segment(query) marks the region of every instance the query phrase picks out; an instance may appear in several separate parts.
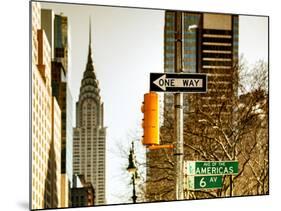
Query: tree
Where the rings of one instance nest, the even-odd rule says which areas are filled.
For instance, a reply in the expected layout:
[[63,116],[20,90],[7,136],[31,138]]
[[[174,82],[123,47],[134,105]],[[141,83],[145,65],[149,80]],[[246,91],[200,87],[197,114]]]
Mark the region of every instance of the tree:
[[[200,198],[206,198],[245,195],[268,194],[268,102],[268,71],[266,63],[259,61],[251,70],[242,64],[234,68],[231,87],[226,87],[226,85],[219,83],[222,76],[212,77],[213,84],[212,86],[213,92],[211,96],[207,101],[203,98],[203,94],[190,94],[184,97],[188,107],[185,112],[184,126],[185,160],[208,160],[212,161],[225,160],[238,160],[239,164],[239,173],[234,176],[223,176],[223,188],[210,191],[203,190],[199,191],[187,191],[186,197],[195,199]],[[175,200],[175,176],[174,163],[175,157],[171,151],[163,149],[163,150],[147,152],[147,179],[145,185],[145,195],[147,201],[160,201]],[[165,115],[164,123],[161,132],[161,143],[169,143],[173,142],[173,111],[170,110],[164,111]]]

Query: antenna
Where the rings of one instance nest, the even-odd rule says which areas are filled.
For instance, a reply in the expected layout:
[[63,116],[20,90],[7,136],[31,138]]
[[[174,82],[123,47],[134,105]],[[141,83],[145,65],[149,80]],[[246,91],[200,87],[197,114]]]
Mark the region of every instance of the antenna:
[[89,45],[91,45],[91,16],[89,16]]

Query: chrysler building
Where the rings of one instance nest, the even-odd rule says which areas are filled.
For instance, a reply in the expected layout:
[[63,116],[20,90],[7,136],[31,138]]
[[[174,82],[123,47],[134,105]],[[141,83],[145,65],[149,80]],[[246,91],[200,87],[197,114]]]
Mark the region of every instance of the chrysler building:
[[73,153],[73,173],[79,175],[83,174],[87,182],[91,182],[95,190],[95,205],[99,205],[106,204],[105,194],[106,183],[105,185],[106,171],[105,157],[106,145],[106,129],[103,123],[103,103],[101,99],[99,84],[95,72],[92,59],[91,40],[91,23],[89,26],[89,42],[87,62],[80,88],[79,100],[76,103],[76,127],[74,128]]

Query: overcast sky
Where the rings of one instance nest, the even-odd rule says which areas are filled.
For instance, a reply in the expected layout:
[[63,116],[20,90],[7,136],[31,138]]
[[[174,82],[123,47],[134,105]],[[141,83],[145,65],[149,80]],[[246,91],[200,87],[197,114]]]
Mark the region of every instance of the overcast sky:
[[[53,9],[58,14],[62,13],[68,17],[70,32],[70,59],[71,63],[70,72],[69,83],[73,98],[75,103],[78,99],[80,85],[83,73],[85,69],[88,51],[89,31],[89,17],[91,17],[92,27],[92,47],[94,67],[100,85],[102,101],[104,102],[104,123],[107,128],[107,149],[112,148],[122,141],[126,147],[131,140],[128,139],[128,134],[139,129],[142,117],[140,109],[143,98],[143,94],[149,91],[149,72],[163,72],[163,43],[164,21],[164,10],[153,10],[111,7],[93,6],[88,6],[68,4],[54,4],[44,3],[41,7]],[[239,23],[239,54],[243,53],[248,62],[252,64],[261,59],[267,61],[268,51],[268,31],[267,18],[250,16],[240,16]],[[107,161],[107,197],[108,203],[114,203],[118,202],[118,194],[126,189],[128,180],[124,181],[119,181],[120,172],[120,168],[123,163],[114,158],[115,155],[108,154]]]

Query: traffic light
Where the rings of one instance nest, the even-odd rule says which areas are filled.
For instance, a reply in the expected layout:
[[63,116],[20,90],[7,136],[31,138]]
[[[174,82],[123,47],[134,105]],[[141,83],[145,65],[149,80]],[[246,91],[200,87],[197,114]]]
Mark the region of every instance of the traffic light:
[[150,146],[155,145],[159,145],[159,109],[158,94],[154,92],[152,92],[144,94],[144,101],[142,106],[143,118],[142,126],[143,128],[143,138],[142,143],[145,145]]

